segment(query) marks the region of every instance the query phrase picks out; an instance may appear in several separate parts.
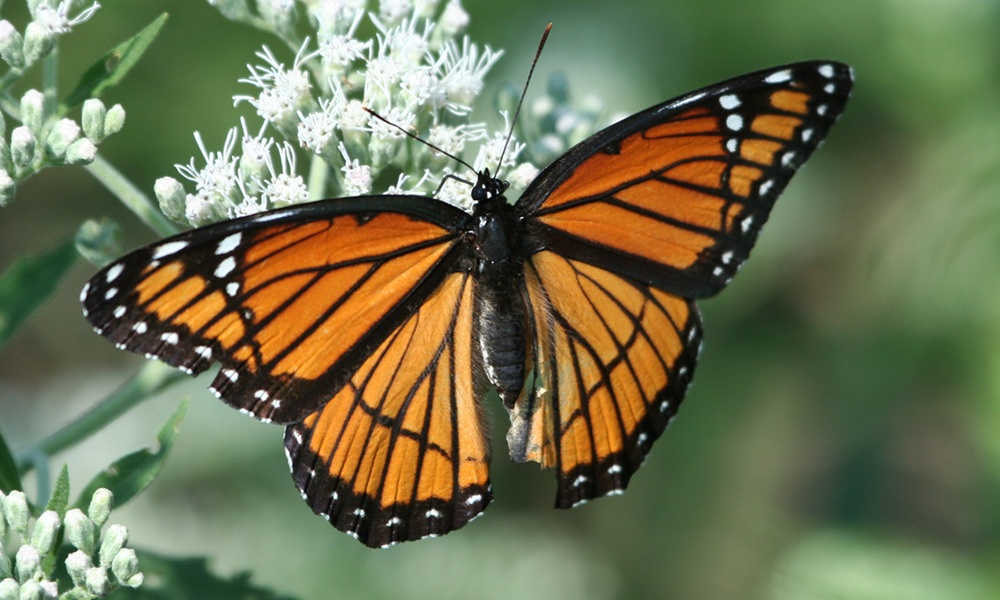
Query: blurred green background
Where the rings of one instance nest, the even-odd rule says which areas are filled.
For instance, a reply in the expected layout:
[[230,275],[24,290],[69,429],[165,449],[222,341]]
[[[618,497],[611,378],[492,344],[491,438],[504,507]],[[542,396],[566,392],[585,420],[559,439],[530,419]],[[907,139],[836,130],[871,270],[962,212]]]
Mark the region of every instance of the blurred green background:
[[[472,39],[508,51],[489,81],[521,83],[545,23],[555,23],[530,99],[552,71],[565,70],[574,94],[598,94],[612,111],[633,112],[690,90],[751,70],[806,59],[835,59],[854,65],[858,84],[844,117],[779,202],[752,258],[725,294],[701,303],[706,325],[705,351],[680,417],[658,443],[625,494],[569,511],[554,511],[554,474],[505,458],[503,410],[493,411],[495,502],[482,519],[444,538],[374,552],[329,527],[300,500],[287,472],[279,428],[248,420],[210,396],[205,378],[170,389],[66,456],[77,488],[116,457],[153,442],[155,431],[186,394],[193,399],[174,454],[152,488],[112,517],[130,528],[132,546],[174,556],[208,556],[214,570],[228,576],[248,570],[254,582],[290,596],[380,598],[984,599],[1000,597],[1000,2],[996,0],[793,0],[608,2],[599,0],[545,2],[466,0]],[[191,133],[198,129],[214,150],[237,119],[231,97],[251,89],[237,82],[267,37],[224,20],[203,1],[111,1],[60,46],[66,91],[94,57],[165,11],[172,13],[165,31],[129,78],[105,99],[125,105],[126,129],[101,146],[101,152],[145,190],[198,152]],[[77,292],[95,268],[80,264],[58,294],[0,352],[0,427],[14,450],[49,433],[84,411],[135,372],[142,362],[94,335],[79,313]],[[41,251],[73,231],[84,218],[110,215],[124,226],[127,248],[154,237],[80,168],[45,171],[20,187],[12,204],[0,211],[0,269],[22,253]],[[16,21],[19,1],[6,2],[3,17]]]

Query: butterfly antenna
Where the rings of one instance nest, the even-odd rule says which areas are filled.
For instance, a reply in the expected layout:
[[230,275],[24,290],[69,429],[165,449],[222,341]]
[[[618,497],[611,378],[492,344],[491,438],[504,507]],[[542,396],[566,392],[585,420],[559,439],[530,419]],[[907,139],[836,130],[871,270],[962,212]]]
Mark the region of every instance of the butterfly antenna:
[[476,172],[474,167],[460,158],[423,139],[397,124],[390,121],[368,107],[363,107],[364,110],[377,119],[390,126],[398,130],[407,136],[456,161],[469,169],[474,173]]
[[541,38],[524,85],[510,126],[510,130],[501,153],[499,161],[497,165],[497,177],[511,139],[521,110],[528,86],[531,80],[536,66],[553,24],[549,23],[546,27]]

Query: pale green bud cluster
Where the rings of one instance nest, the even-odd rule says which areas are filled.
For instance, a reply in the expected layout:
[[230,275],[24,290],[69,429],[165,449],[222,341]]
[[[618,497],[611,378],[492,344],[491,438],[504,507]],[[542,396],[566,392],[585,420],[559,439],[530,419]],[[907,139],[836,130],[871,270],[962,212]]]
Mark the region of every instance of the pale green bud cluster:
[[[31,511],[24,493],[16,490],[6,494],[0,493],[0,600],[46,599],[59,597],[89,599],[104,597],[122,586],[136,588],[143,584],[144,576],[140,571],[135,551],[127,547],[128,533],[124,525],[110,524],[102,534],[102,529],[108,520],[113,502],[113,494],[103,487],[93,494],[87,510],[69,509],[62,518],[55,510],[45,510],[31,525]],[[60,595],[55,574],[46,570],[46,558],[50,563],[58,551],[59,535],[75,549],[63,563],[74,587]],[[8,538],[20,542],[11,559],[3,549]]]
[[6,135],[6,123],[0,115],[0,206],[5,205],[12,197],[17,183],[47,167],[55,166],[88,164],[94,160],[97,152],[97,145],[110,135],[119,131],[124,123],[125,113],[120,104],[107,108],[101,100],[93,98],[83,103],[81,118],[82,126],[74,120],[47,113],[43,94],[37,90],[29,90],[22,95],[19,105],[21,124],[10,131],[9,140]]
[[[62,109],[41,91],[30,89],[22,94],[16,110],[9,111],[21,124],[9,124],[0,115],[0,208],[9,202],[15,193],[17,184],[46,167],[89,164],[94,161],[99,143],[123,127],[125,114],[120,104],[107,108],[101,100],[94,98],[84,101],[79,122],[65,116]],[[97,2],[86,3],[79,0],[27,0],[31,21],[25,26],[23,34],[8,20],[0,20],[0,59],[10,68],[6,78],[15,80],[50,53],[58,40],[75,26],[89,19],[100,6]],[[7,90],[11,88],[15,81],[8,81]]]

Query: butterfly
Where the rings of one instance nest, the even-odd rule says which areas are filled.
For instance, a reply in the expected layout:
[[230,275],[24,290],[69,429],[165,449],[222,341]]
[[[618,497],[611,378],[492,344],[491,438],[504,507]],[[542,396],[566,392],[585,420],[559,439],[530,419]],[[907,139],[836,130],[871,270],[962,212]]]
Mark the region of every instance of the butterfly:
[[331,199],[284,208],[192,230],[131,252],[98,272],[81,291],[84,313],[97,332],[119,346],[195,374],[221,363],[210,389],[225,402],[261,420],[286,425],[284,444],[295,483],[312,510],[371,548],[445,534],[478,517],[492,500],[489,472],[490,448],[481,406],[488,389],[496,389],[512,420],[507,439],[511,458],[555,468],[559,509],[622,491],[679,408],[701,351],[702,322],[694,300],[720,292],[744,263],[779,194],[842,113],[854,80],[849,66],[833,62],[802,62],[739,76],[644,110],[593,135],[544,168],[515,204],[505,198],[507,183],[484,169],[472,188],[472,214],[430,197],[386,195]]

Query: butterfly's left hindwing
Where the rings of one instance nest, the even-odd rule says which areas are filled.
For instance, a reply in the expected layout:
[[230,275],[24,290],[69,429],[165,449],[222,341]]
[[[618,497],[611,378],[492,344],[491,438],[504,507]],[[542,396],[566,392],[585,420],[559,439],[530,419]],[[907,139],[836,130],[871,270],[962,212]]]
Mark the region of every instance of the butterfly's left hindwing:
[[376,346],[433,292],[461,254],[458,227],[467,217],[461,211],[423,197],[335,200],[223,223],[176,236],[132,253],[106,267],[91,280],[82,295],[85,314],[96,330],[122,348],[147,355],[194,374],[205,370],[214,361],[223,365],[211,388],[225,401],[262,419],[286,423],[298,421],[320,408]]
[[295,482],[314,511],[371,548],[443,534],[461,527],[483,511],[492,498],[488,475],[489,450],[475,395],[472,350],[473,279],[469,274],[455,273],[406,321],[398,327],[353,375],[349,383],[322,410],[287,428],[285,443]]

